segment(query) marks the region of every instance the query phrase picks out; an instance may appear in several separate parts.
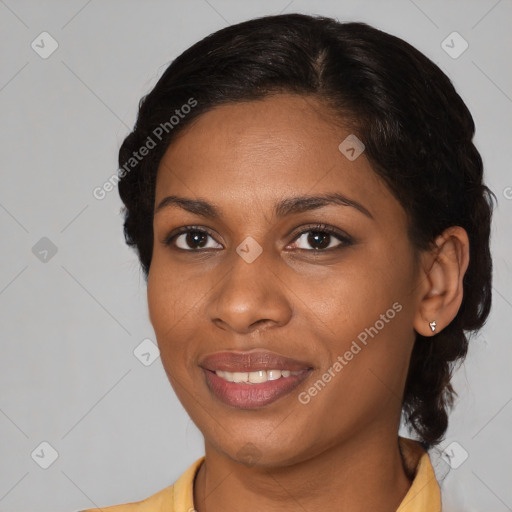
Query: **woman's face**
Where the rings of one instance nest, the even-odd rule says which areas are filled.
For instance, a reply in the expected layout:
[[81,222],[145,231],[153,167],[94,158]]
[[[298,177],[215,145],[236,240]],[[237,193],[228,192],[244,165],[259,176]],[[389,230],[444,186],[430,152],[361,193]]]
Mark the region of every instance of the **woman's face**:
[[[167,375],[182,404],[205,437],[207,448],[240,462],[285,465],[305,460],[352,438],[398,430],[402,394],[414,338],[413,321],[420,299],[420,274],[408,236],[405,211],[370,167],[364,153],[355,159],[350,143],[338,148],[350,133],[329,121],[323,106],[311,98],[281,94],[263,100],[220,106],[200,116],[169,147],[158,170],[155,202],[153,255],[148,280],[149,312]],[[296,200],[327,195],[344,199],[338,201]],[[190,234],[179,232],[190,227]]]

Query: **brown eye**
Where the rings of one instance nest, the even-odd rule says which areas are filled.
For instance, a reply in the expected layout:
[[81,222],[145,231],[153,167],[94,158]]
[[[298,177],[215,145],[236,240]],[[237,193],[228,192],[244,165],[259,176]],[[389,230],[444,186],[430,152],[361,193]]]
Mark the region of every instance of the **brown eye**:
[[[223,247],[214,240],[211,234],[204,230],[195,228],[186,228],[165,240],[165,245],[172,245],[182,250],[191,251],[205,249],[216,249]],[[213,242],[213,246],[209,240],[210,238]]]
[[296,237],[293,245],[298,249],[312,251],[310,250],[323,251],[329,249],[334,249],[349,245],[353,242],[346,236],[331,228],[319,226],[303,231]]

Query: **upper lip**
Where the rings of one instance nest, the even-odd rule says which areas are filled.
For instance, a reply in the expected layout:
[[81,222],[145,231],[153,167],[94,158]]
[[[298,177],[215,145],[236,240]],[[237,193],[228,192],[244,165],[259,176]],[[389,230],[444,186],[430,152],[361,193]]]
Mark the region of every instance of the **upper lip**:
[[217,352],[203,357],[200,363],[201,367],[207,370],[214,371],[247,372],[272,369],[281,370],[298,371],[311,369],[313,367],[307,362],[298,360],[283,356],[276,353],[264,350],[253,350],[251,351],[231,351]]

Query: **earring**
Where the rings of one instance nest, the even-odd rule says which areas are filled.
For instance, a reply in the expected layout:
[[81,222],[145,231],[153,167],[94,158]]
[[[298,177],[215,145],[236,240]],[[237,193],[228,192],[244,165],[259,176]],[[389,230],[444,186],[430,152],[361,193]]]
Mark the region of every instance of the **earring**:
[[435,333],[436,327],[436,321],[432,321],[434,322],[430,322],[429,325],[433,333],[434,331]]

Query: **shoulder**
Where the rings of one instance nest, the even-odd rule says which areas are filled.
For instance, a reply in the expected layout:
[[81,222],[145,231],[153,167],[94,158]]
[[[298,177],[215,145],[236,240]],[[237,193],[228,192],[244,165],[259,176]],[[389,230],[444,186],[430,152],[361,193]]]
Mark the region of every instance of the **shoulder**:
[[193,483],[198,470],[205,458],[203,456],[194,462],[179,478],[174,484],[141,501],[105,507],[83,510],[78,512],[175,512],[190,511],[194,510],[193,501]]
[[173,486],[170,486],[141,501],[117,505],[106,507],[89,509],[80,511],[81,512],[172,512],[173,498]]

